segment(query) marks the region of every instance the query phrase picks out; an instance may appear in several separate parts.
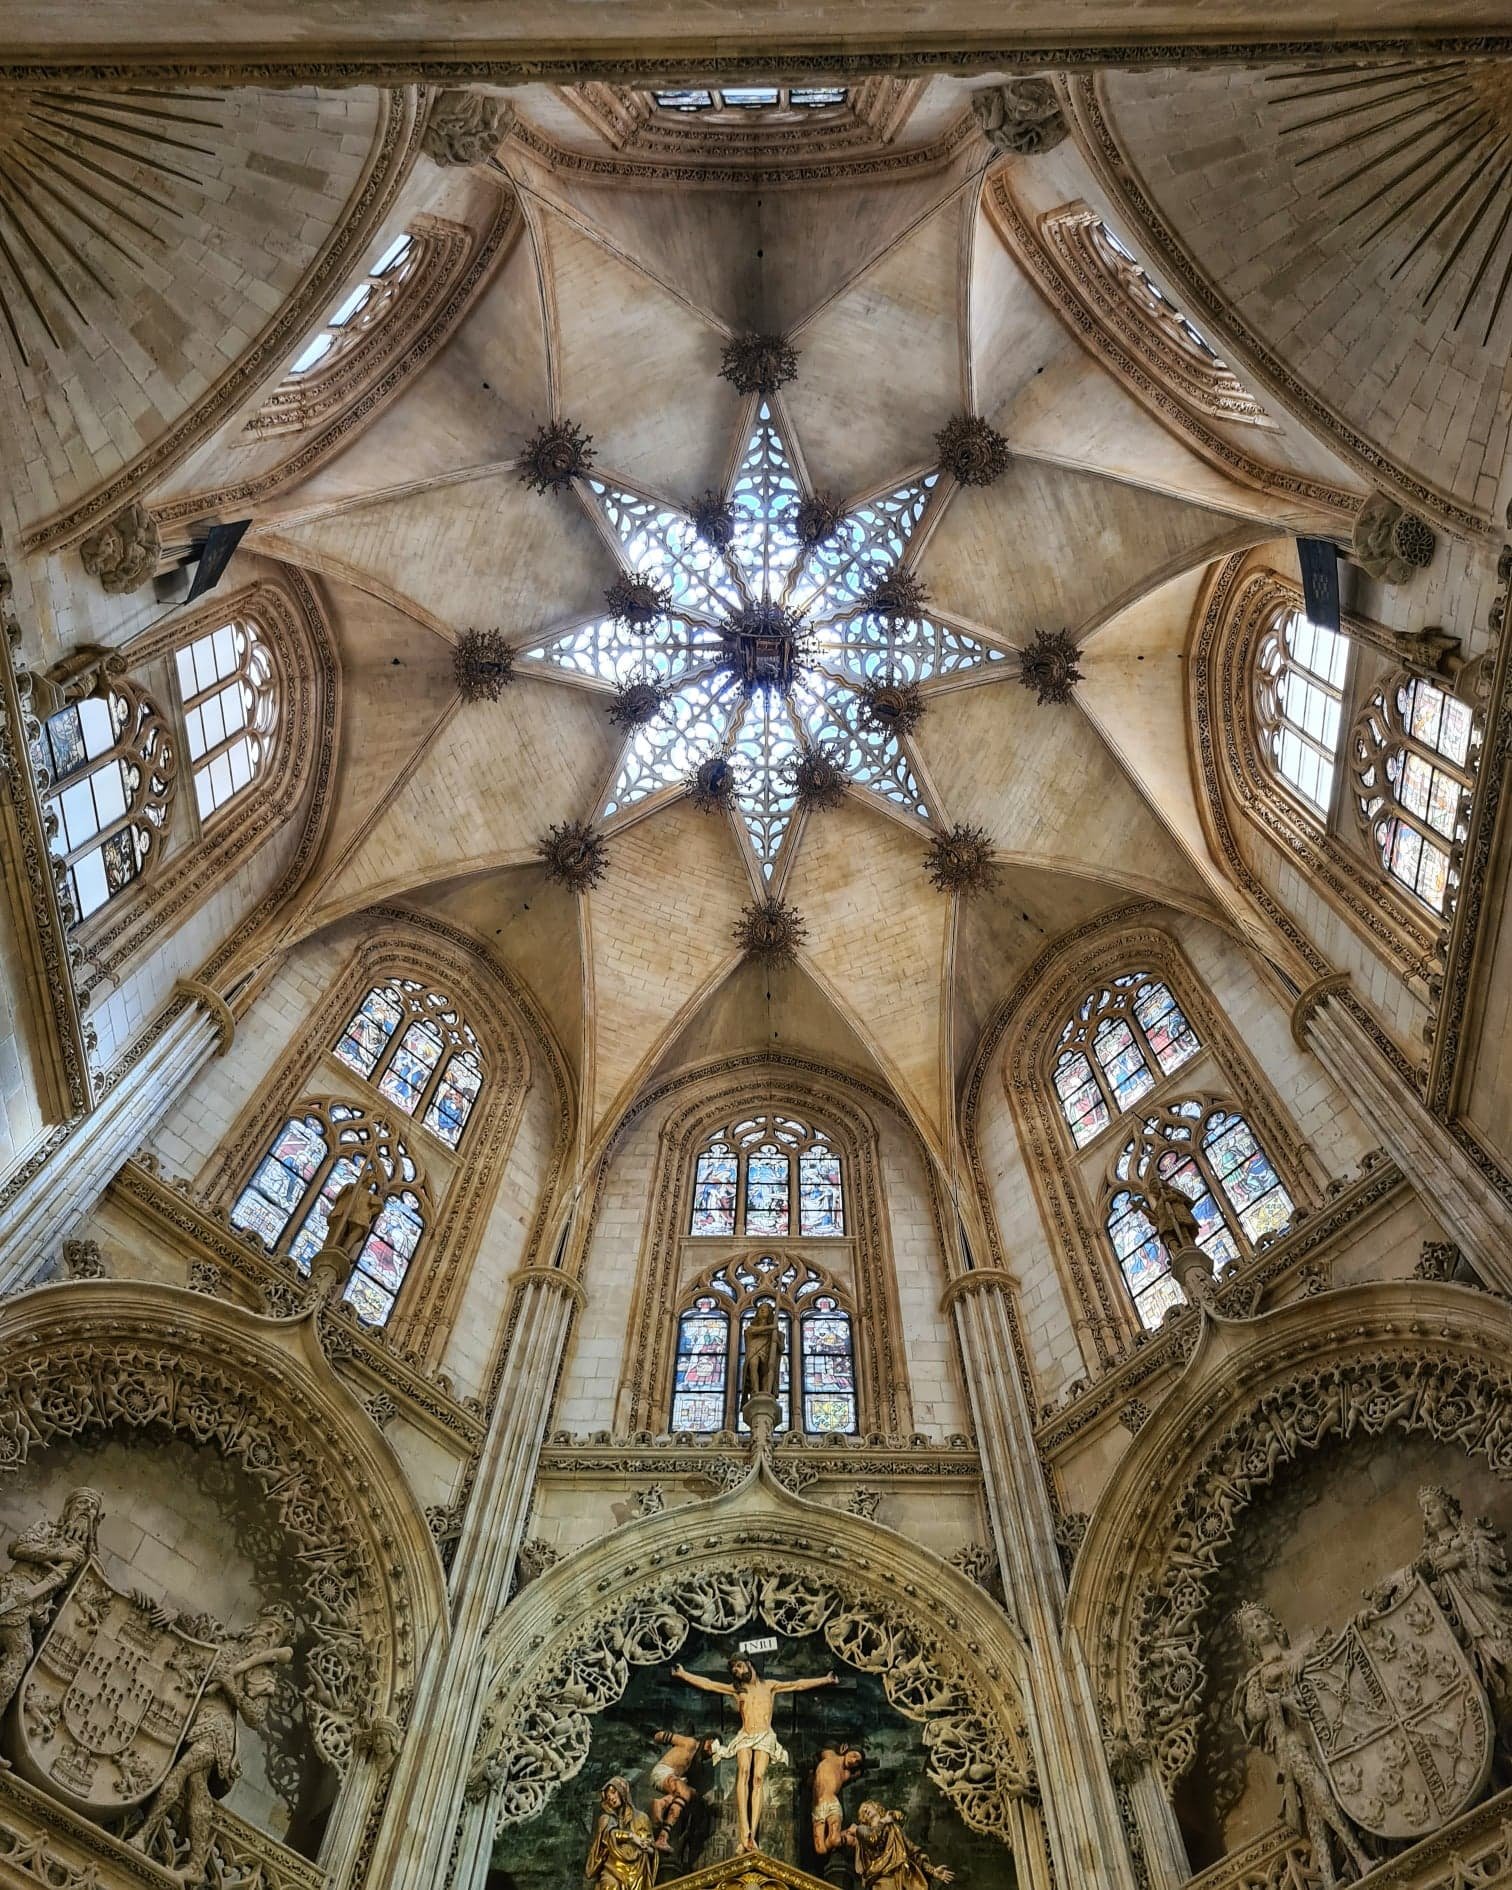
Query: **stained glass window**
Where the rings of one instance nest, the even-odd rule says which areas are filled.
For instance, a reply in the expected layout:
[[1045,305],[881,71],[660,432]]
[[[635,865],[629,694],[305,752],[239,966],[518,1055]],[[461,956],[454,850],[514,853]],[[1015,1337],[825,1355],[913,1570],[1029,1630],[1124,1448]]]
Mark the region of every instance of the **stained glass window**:
[[844,106],[849,95],[846,87],[796,86],[745,86],[662,88],[651,93],[657,108],[682,115],[719,114],[733,118],[745,113],[781,114],[831,110]]
[[77,918],[84,920],[140,876],[162,839],[175,787],[174,755],[165,725],[151,699],[124,680],[109,680],[102,692],[65,707],[47,720],[43,744],[52,782],[48,797],[57,819],[51,848],[64,863]]
[[[823,1272],[797,1257],[755,1252],[749,1257],[723,1263],[696,1284],[679,1315],[673,1369],[670,1428],[675,1432],[706,1432],[742,1428],[738,1408],[747,1328],[759,1305],[775,1307],[785,1342],[779,1388],[780,1430],[787,1430],[793,1422],[793,1376],[798,1375],[801,1429],[808,1434],[854,1434],[860,1427],[851,1316],[837,1290]],[[732,1372],[729,1348],[730,1320],[738,1321],[738,1348]]]
[[360,1178],[379,1191],[382,1201],[372,1227],[355,1258],[344,1296],[367,1324],[385,1325],[425,1230],[428,1196],[412,1157],[388,1124],[352,1104],[316,1101],[285,1122],[251,1175],[232,1208],[231,1223],[272,1251],[285,1250],[303,1273],[327,1241],[332,1204],[344,1188]]
[[1188,1197],[1199,1227],[1198,1244],[1220,1266],[1245,1256],[1290,1224],[1295,1208],[1289,1194],[1242,1114],[1188,1097],[1165,1106],[1145,1119],[1139,1133],[1125,1144],[1115,1164],[1105,1215],[1105,1228],[1142,1323],[1152,1330],[1183,1297],[1169,1270],[1169,1253],[1154,1225],[1145,1189],[1156,1179]]
[[1052,1075],[1061,1110],[1077,1148],[1085,1147],[1115,1119],[1199,1052],[1201,1045],[1167,985],[1141,970],[1124,974],[1085,995],[1063,1028]]
[[271,655],[250,622],[235,619],[198,638],[176,652],[176,666],[198,812],[202,823],[251,784],[266,763],[276,720],[276,698]]
[[415,980],[401,979],[370,989],[348,1021],[333,1051],[338,1060],[375,1085],[387,1102],[407,1116],[419,1116],[425,1127],[452,1148],[457,1147],[482,1087],[483,1072],[476,1036],[447,996]]
[[844,1186],[841,1159],[818,1131],[791,1118],[762,1115],[723,1128],[707,1142],[695,1161],[690,1231],[694,1236],[772,1238],[796,1231],[806,1238],[840,1238],[845,1234]]
[[1262,639],[1256,656],[1256,696],[1261,735],[1277,773],[1321,821],[1327,820],[1331,805],[1350,646],[1348,637],[1312,623],[1299,611],[1290,611],[1277,621]]
[[1468,705],[1424,679],[1403,677],[1376,695],[1357,722],[1354,737],[1354,770],[1358,816],[1372,838],[1380,862],[1392,878],[1437,915],[1448,910],[1458,879],[1453,853],[1461,839],[1480,735]]
[[319,368],[329,368],[350,351],[360,336],[372,330],[392,308],[404,285],[414,274],[422,251],[411,233],[402,233],[387,244],[371,266],[366,276],[346,293],[321,328],[312,335],[288,367],[287,378],[292,381],[302,380]]

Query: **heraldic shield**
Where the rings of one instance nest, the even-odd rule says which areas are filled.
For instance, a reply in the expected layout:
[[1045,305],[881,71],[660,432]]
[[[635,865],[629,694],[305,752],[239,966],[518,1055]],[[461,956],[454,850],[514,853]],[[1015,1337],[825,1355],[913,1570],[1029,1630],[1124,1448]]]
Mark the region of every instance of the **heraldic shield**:
[[76,1810],[97,1819],[119,1815],[142,1801],[162,1782],[202,1693],[217,1649],[174,1628],[155,1626],[151,1613],[109,1582],[93,1556],[79,1568],[18,1689],[15,1751],[20,1771]]
[[1337,1799],[1362,1829],[1387,1839],[1416,1839],[1436,1829],[1474,1803],[1489,1776],[1495,1729],[1485,1693],[1447,1618],[1421,1576],[1415,1575],[1385,1608],[1366,1610],[1304,1663],[1298,1691]]

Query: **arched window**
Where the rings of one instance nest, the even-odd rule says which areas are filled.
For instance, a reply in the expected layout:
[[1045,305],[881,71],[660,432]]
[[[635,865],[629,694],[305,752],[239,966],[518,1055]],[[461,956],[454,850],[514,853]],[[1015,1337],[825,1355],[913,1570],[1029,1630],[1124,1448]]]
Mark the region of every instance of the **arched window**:
[[277,712],[273,665],[269,651],[251,622],[233,619],[176,651],[176,666],[198,811],[202,823],[254,781],[267,760]]
[[413,235],[407,232],[390,241],[369,270],[368,275],[348,292],[323,326],[312,335],[290,365],[286,380],[299,382],[317,369],[328,370],[355,347],[359,339],[376,327],[392,307],[405,283],[414,275],[421,249]]
[[853,1434],[858,1430],[856,1379],[851,1317],[836,1289],[820,1270],[795,1257],[766,1253],[730,1261],[705,1276],[694,1288],[679,1316],[669,1428],[675,1433],[736,1429],[746,1330],[759,1305],[770,1304],[777,1310],[784,1341],[778,1430],[788,1431],[794,1424],[793,1395],[794,1334],[798,1375],[797,1427],[808,1435]]
[[1422,678],[1400,677],[1375,695],[1354,726],[1354,764],[1357,811],[1386,872],[1434,913],[1443,913],[1451,890],[1451,848],[1461,833],[1462,816],[1473,782],[1471,755],[1477,736],[1469,706]]
[[356,1259],[344,1296],[367,1324],[385,1325],[425,1229],[429,1197],[411,1155],[387,1123],[350,1104],[317,1101],[309,1103],[284,1123],[238,1197],[231,1215],[232,1225],[253,1234],[268,1250],[288,1252],[303,1273],[325,1242],[331,1203],[361,1172],[378,1185],[384,1203]]
[[799,113],[840,108],[845,105],[848,95],[846,87],[799,86],[738,86],[721,88],[697,87],[657,90],[652,95],[658,109],[684,114]]
[[779,1238],[796,1234],[804,1238],[842,1237],[846,1230],[841,1160],[821,1133],[795,1120],[773,1115],[745,1119],[711,1137],[696,1161],[690,1231],[695,1236]]
[[1290,610],[1281,615],[1257,647],[1255,677],[1256,703],[1262,743],[1278,776],[1326,824],[1331,806],[1349,649],[1349,638],[1312,623],[1300,610]]
[[45,722],[46,751],[53,782],[48,798],[57,818],[52,850],[66,863],[74,905],[83,920],[141,875],[166,824],[175,786],[174,758],[167,730],[153,701],[125,680],[111,679],[101,692],[58,711]]
[[1171,1307],[1182,1304],[1182,1293],[1169,1272],[1169,1254],[1155,1227],[1146,1190],[1155,1177],[1189,1197],[1200,1229],[1199,1245],[1219,1266],[1252,1253],[1264,1239],[1288,1226],[1295,1210],[1291,1197],[1241,1114],[1209,1101],[1185,1097],[1149,1115],[1117,1156],[1108,1188],[1104,1224],[1143,1326],[1154,1329]]
[[1164,1078],[1184,1066],[1201,1048],[1199,1040],[1166,984],[1143,971],[1132,971],[1086,994],[1062,1030],[1053,1078],[1063,1114],[1077,1148],[1085,1146]]
[[371,988],[353,1013],[336,1044],[334,1054],[352,1070],[374,1084],[388,1102],[407,1116],[419,1115],[425,1128],[456,1149],[482,1087],[483,1074],[477,1039],[448,997],[414,980],[397,979]]

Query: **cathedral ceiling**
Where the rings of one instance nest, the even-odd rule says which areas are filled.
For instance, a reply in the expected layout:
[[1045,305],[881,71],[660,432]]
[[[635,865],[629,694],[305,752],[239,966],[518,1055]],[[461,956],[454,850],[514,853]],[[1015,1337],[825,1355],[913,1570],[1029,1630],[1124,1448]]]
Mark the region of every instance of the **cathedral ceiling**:
[[[984,170],[982,145],[951,138],[939,83],[912,89],[900,147],[936,153],[895,177],[855,174],[818,184],[691,187],[595,177],[559,158],[603,139],[561,96],[506,145],[488,186],[517,192],[519,231],[448,341],[344,451],[258,505],[252,542],[320,579],[345,661],[343,798],[299,923],[305,931],[395,898],[465,924],[533,986],[578,1069],[586,1146],[607,1136],[654,1070],[769,1045],[817,1049],[888,1084],[935,1147],[949,1144],[955,1088],[984,1022],[1050,938],[1133,897],[1244,922],[1207,852],[1190,787],[1181,651],[1211,562],[1283,529],[1287,508],[1159,423],[1057,316],[1005,236],[1002,190],[1029,190],[1025,165]],[[756,510],[734,549],[741,580],[675,519],[704,489],[750,494],[758,463],[786,494],[833,493],[861,534],[820,555],[786,543],[765,554]],[[722,585],[761,594],[764,554],[819,640],[790,695],[725,686],[718,668]],[[970,901],[938,892],[923,871],[930,837],[960,822],[987,830],[1000,862],[995,886]],[[612,622],[604,592],[672,531],[678,602],[644,635]],[[565,418],[592,436],[592,475],[557,493],[529,490],[515,463],[538,427]],[[934,434],[959,413],[978,412],[1007,438],[1007,470],[982,487],[939,474]],[[795,963],[773,970],[744,963],[732,932],[744,906],[771,892],[797,908],[807,928]],[[606,871],[581,897],[548,882],[535,849],[552,824],[594,820],[607,834]],[[764,402],[720,377],[732,336],[781,327],[797,352],[797,373]],[[460,702],[447,681],[459,638],[497,628],[522,654],[497,701]],[[918,676],[925,713],[884,738],[863,722],[866,620],[886,666]],[[1060,630],[1081,648],[1082,681],[1069,702],[1042,702],[1018,681],[1017,651]],[[858,617],[861,591],[894,559],[926,587],[925,638]],[[852,781],[839,807],[794,807],[776,783],[807,743],[838,754]],[[613,683],[643,669],[674,694],[659,712],[680,743],[612,721]],[[724,743],[744,769],[734,804],[702,813],[683,794],[687,770]],[[1044,190],[1064,202],[1096,191],[1090,173],[1066,163]],[[1285,468],[1292,446],[1279,425],[1265,435],[1270,464]]]

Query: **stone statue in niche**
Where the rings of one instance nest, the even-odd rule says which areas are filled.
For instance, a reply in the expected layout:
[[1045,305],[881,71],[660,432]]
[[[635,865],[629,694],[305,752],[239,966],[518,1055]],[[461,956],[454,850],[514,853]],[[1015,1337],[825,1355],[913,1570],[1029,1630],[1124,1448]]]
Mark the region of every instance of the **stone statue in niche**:
[[371,1233],[384,1205],[384,1199],[371,1175],[371,1163],[364,1162],[350,1182],[333,1197],[329,1212],[324,1247],[354,1259]]
[[100,1493],[82,1486],[68,1495],[57,1523],[42,1518],[28,1527],[9,1547],[12,1568],[0,1578],[0,1716],[8,1707],[34,1654],[36,1630],[47,1627],[58,1593],[95,1553],[98,1527],[104,1504]]
[[1466,1523],[1459,1500],[1440,1486],[1428,1486],[1419,1491],[1419,1504],[1424,1523],[1424,1543],[1416,1563],[1387,1582],[1382,1595],[1398,1596],[1418,1575],[1426,1581],[1457,1632],[1499,1719],[1512,1718],[1512,1578],[1504,1543],[1484,1518]]
[[650,1785],[653,1795],[648,1802],[657,1849],[665,1853],[671,1848],[673,1834],[683,1825],[696,1796],[688,1775],[697,1758],[711,1756],[716,1740],[659,1729],[651,1736],[661,1755],[651,1771]]
[[1150,1220],[1171,1255],[1181,1250],[1198,1247],[1201,1229],[1190,1198],[1182,1190],[1158,1175],[1152,1175],[1146,1185],[1146,1198]]
[[886,1810],[879,1802],[870,1799],[859,1806],[856,1822],[845,1830],[841,1840],[852,1852],[857,1890],[927,1890],[928,1881],[951,1882],[955,1873],[946,1867],[934,1865],[921,1848],[902,1830],[902,1813]]
[[815,1852],[820,1856],[828,1855],[841,1847],[843,1836],[843,1815],[840,1795],[843,1788],[854,1782],[864,1768],[864,1753],[858,1745],[838,1748],[824,1747],[815,1766],[812,1787],[812,1839]]
[[716,1765],[733,1758],[737,1762],[736,1801],[739,1852],[757,1851],[766,1773],[770,1764],[787,1765],[790,1758],[773,1731],[773,1706],[777,1696],[808,1691],[837,1684],[834,1672],[790,1681],[763,1681],[750,1661],[737,1655],[729,1661],[730,1682],[717,1681],[675,1665],[672,1674],[697,1689],[733,1699],[741,1721],[741,1732],[727,1745],[716,1740],[710,1753]]
[[756,1396],[776,1398],[779,1394],[781,1366],[784,1347],[781,1325],[775,1306],[769,1301],[761,1301],[745,1330],[745,1354],[741,1388],[742,1402]]
[[659,1867],[659,1853],[653,1836],[650,1818],[634,1808],[627,1780],[616,1775],[605,1782],[600,1794],[600,1810],[591,1841],[584,1873],[587,1883],[596,1890],[653,1890]]
[[[212,1832],[212,1797],[226,1794],[241,1772],[237,1754],[238,1723],[241,1719],[259,1730],[266,1722],[276,1683],[272,1668],[292,1661],[292,1617],[287,1609],[277,1605],[263,1607],[252,1627],[217,1640],[179,1755],[154,1795],[135,1842],[145,1850],[164,1833],[170,1816],[189,1851],[179,1874],[186,1883],[201,1883],[209,1860]],[[158,1607],[149,1615],[155,1627],[172,1628],[177,1617]]]

